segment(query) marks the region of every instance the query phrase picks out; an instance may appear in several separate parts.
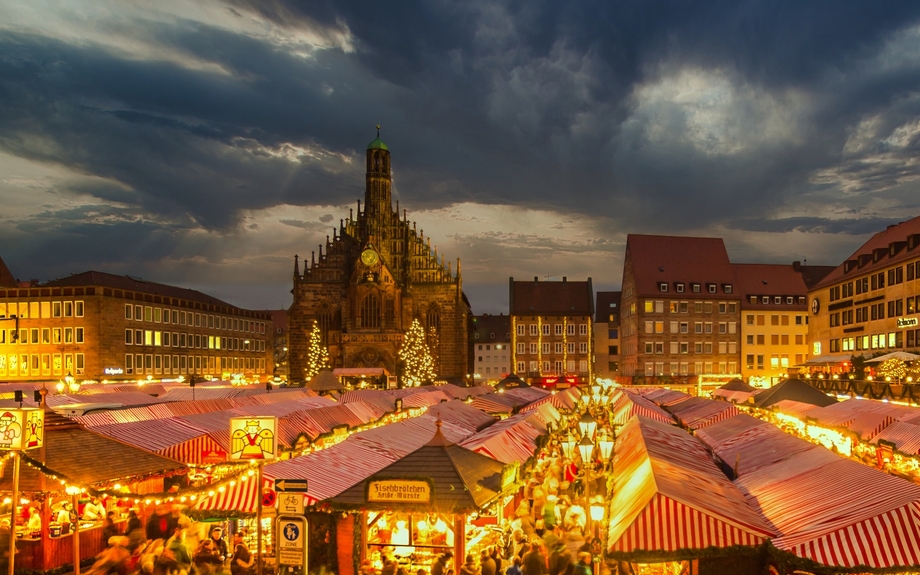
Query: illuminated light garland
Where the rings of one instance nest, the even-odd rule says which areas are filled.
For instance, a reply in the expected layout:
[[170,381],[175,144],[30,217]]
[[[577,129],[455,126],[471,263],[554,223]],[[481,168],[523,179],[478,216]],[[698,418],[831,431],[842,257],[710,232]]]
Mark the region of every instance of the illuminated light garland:
[[321,334],[320,328],[317,321],[313,319],[313,325],[307,351],[307,365],[304,376],[309,380],[314,377],[321,371],[330,369],[329,355],[326,347],[322,345]]
[[419,321],[415,319],[405,337],[399,352],[399,357],[403,365],[403,385],[407,387],[416,387],[427,381],[432,381],[436,379],[437,375],[434,370],[434,362],[426,342],[425,331]]

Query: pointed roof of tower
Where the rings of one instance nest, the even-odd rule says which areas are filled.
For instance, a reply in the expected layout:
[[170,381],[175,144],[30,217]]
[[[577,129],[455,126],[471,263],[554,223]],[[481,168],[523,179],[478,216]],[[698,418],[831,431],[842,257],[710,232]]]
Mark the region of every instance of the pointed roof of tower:
[[2,259],[0,257],[0,287],[17,287],[18,283]]
[[378,149],[385,150],[383,151],[388,151],[388,148],[384,142],[380,138],[380,126],[379,124],[376,126],[377,130],[377,138],[367,145],[367,150]]

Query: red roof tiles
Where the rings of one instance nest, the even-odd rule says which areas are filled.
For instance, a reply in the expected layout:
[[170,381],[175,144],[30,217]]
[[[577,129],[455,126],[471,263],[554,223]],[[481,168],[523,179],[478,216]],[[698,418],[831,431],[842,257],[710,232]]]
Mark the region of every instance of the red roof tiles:
[[[719,238],[685,237],[629,234],[627,238],[626,259],[632,266],[636,295],[640,297],[661,295],[660,283],[668,283],[668,293],[675,293],[675,283],[686,284],[682,297],[703,297],[712,298],[713,294],[708,291],[707,284],[716,284],[716,294],[725,299],[738,299],[737,292],[727,294],[723,286],[734,284],[734,275],[723,240]],[[694,294],[690,288],[693,283],[701,284],[700,293]]]
[[13,288],[18,287],[18,283],[1,257],[0,260],[0,287],[11,287]]
[[[749,296],[782,296],[782,305],[790,309],[807,310],[807,305],[804,300],[800,303],[798,297],[807,295],[807,287],[801,274],[791,265],[755,264],[731,264],[735,277],[735,292],[743,298],[742,303],[742,309],[775,309],[774,303],[771,297],[768,304],[763,304],[761,297],[758,297],[756,303],[752,303]],[[787,305],[786,300],[790,296],[794,297],[791,307]]]
[[586,281],[568,281],[564,277],[563,281],[515,281],[510,277],[510,307],[512,315],[593,315],[593,291],[591,277]]

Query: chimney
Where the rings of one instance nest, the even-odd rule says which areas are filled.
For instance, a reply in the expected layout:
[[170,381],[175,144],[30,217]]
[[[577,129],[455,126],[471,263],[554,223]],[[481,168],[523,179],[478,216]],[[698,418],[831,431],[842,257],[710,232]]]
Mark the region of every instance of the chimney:
[[535,283],[538,282],[538,277],[536,276],[535,275],[534,280]]
[[794,261],[792,264],[794,271],[799,272],[801,272],[801,262],[799,261]]
[[565,276],[562,277],[562,281],[563,283],[567,282],[567,277]]

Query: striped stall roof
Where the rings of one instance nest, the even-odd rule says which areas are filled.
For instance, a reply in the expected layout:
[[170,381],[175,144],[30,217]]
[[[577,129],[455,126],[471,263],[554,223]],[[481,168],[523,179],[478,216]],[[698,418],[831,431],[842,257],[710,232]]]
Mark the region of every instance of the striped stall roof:
[[910,455],[920,455],[920,425],[902,421],[896,421],[886,427],[871,439],[871,443],[877,443],[882,440],[894,443],[897,450],[902,453]]
[[686,409],[675,410],[675,408],[689,404],[691,400],[688,400],[669,407],[674,413],[681,424],[690,429],[700,429],[723,420],[731,418],[739,413],[738,409],[730,403],[700,398],[692,398],[695,399],[703,399],[699,402],[696,402],[692,405],[688,405]]
[[407,395],[402,398],[402,404],[403,408],[416,407],[428,407],[443,402],[449,401],[453,399],[442,391],[436,391],[420,392]]
[[426,415],[437,418],[440,417],[442,421],[460,426],[468,430],[472,433],[485,428],[495,423],[498,419],[460,400],[453,400],[448,402],[432,406],[427,410]]
[[631,552],[649,550],[656,552],[740,545],[752,546],[760,544],[776,533],[745,501],[743,495],[718,469],[699,442],[684,431],[668,424],[634,416],[623,429],[618,438],[614,463],[614,494],[610,503],[609,552]]
[[562,416],[558,410],[550,403],[540,403],[533,409],[521,410],[521,413],[533,413],[545,425],[549,423],[555,424],[560,420]]
[[452,384],[446,384],[438,387],[438,388],[448,395],[455,399],[465,400],[469,397],[477,397],[484,394],[493,392],[494,390],[490,385],[484,385],[469,387],[462,387]]
[[802,417],[807,416],[809,412],[815,409],[820,409],[816,405],[808,403],[800,402],[793,400],[786,399],[773,404],[770,408],[781,413],[798,417]]
[[473,399],[471,405],[476,408],[488,413],[503,414],[509,414],[516,408],[526,405],[529,402],[523,399],[505,394],[493,393],[481,395]]
[[892,414],[878,413],[861,413],[845,427],[858,434],[863,441],[869,441],[884,429],[894,422],[895,418]]
[[862,413],[879,413],[892,416],[895,420],[904,417],[909,417],[918,413],[917,409],[912,407],[897,405],[882,401],[859,399],[850,399],[809,411],[807,415],[825,426],[846,426]]
[[639,394],[630,392],[624,392],[622,399],[618,400],[619,406],[614,419],[616,424],[623,425],[635,415],[639,415],[662,422],[669,423],[674,423],[674,417],[669,413],[657,405],[648,400]]
[[761,390],[757,390],[752,392],[736,390],[735,391],[731,390],[717,389],[711,393],[715,397],[719,397],[733,403],[746,403],[749,399],[757,394]]
[[570,411],[574,409],[577,401],[573,398],[573,394],[568,390],[565,391],[553,394],[547,395],[523,407],[521,411],[527,411],[535,409],[542,405],[550,405],[559,410]]
[[[400,458],[427,443],[435,433],[437,419],[426,413],[424,416],[409,419],[361,432],[352,436],[353,440],[360,442],[367,447],[385,454],[395,460]],[[450,443],[460,443],[474,433],[470,429],[442,421],[441,431]]]
[[352,391],[347,391],[338,398],[339,402],[345,404],[357,401],[362,401],[376,406],[386,412],[391,412],[395,410],[395,397],[380,390],[354,390]]
[[507,395],[518,398],[529,404],[551,395],[551,392],[541,388],[534,387],[511,388],[503,392]]
[[[854,461],[842,458],[824,448],[774,429],[772,433],[762,426],[750,426],[735,437],[722,437],[714,452],[725,461],[740,460],[739,475],[735,482],[750,503],[777,529],[779,536],[772,541],[776,547],[823,564],[848,568],[866,566],[876,569],[920,564],[920,486]],[[699,438],[707,442],[709,430],[724,425],[740,428],[739,422],[749,416],[739,415],[734,418],[700,432]]]
[[642,390],[641,394],[647,399],[662,407],[676,404],[691,398],[691,396],[685,393],[667,389],[659,388],[655,388],[650,390]]
[[468,449],[488,456],[504,463],[518,462],[522,463],[534,455],[537,446],[536,439],[547,432],[542,420],[534,420],[535,414],[527,412],[517,414],[499,422],[463,441],[460,445]]
[[136,392],[114,393],[108,393],[69,395],[57,395],[47,394],[46,399],[47,406],[57,409],[62,409],[69,405],[102,404],[106,404],[126,406],[133,406],[146,405],[157,402],[157,398],[147,394],[134,391]]
[[147,421],[108,425],[92,428],[92,431],[145,450],[156,453],[198,437],[205,435],[206,431],[195,427],[176,419],[163,419],[165,420]]
[[226,454],[226,448],[213,439],[210,435],[205,434],[161,450],[156,453],[188,464],[193,464],[197,465],[214,462],[209,458],[205,459],[205,454],[209,454],[216,451],[224,451]]
[[[247,477],[236,482],[233,486],[226,486],[223,492],[215,492],[214,497],[203,496],[195,505],[193,509],[203,511],[233,511],[250,514],[256,513],[258,504],[257,497],[261,497],[261,491],[258,487],[258,480],[254,477]],[[273,487],[273,481],[263,477],[263,487]]]

